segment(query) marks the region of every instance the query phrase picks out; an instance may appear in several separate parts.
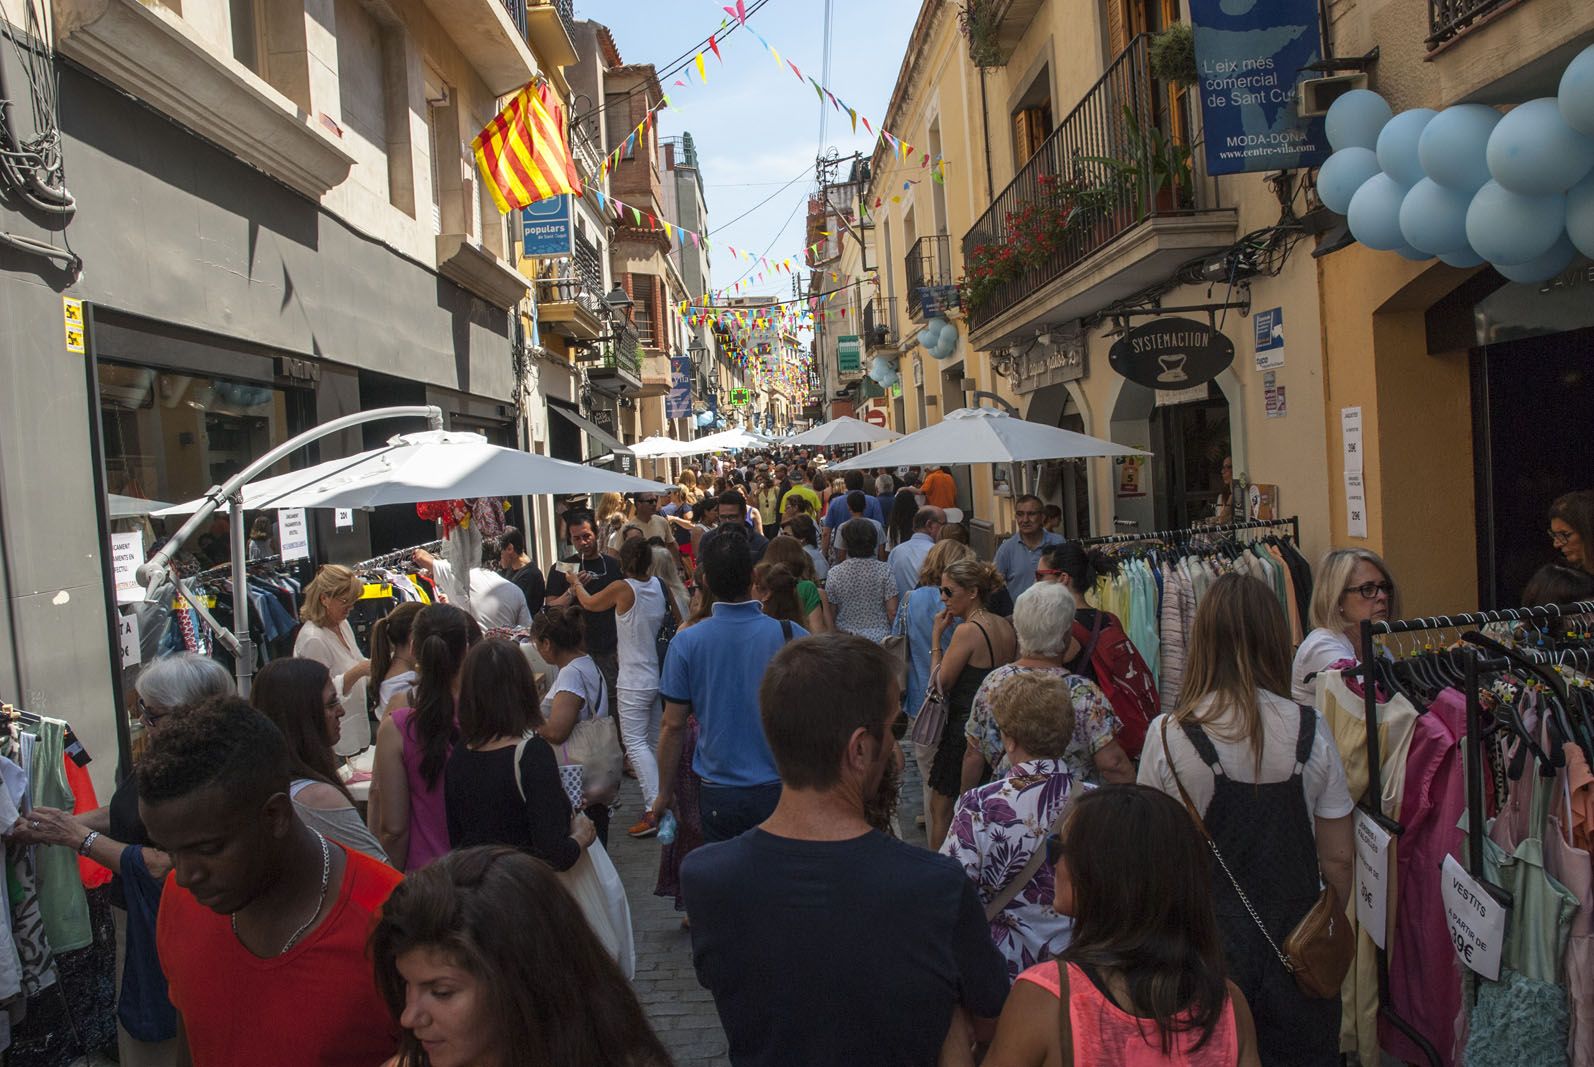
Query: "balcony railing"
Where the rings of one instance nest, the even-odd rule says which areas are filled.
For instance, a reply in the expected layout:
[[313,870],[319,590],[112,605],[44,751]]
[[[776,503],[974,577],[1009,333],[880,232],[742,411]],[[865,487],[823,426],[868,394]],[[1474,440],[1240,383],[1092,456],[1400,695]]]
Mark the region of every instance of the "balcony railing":
[[605,344],[599,365],[606,369],[628,372],[640,382],[642,375],[642,357],[636,332],[629,324],[617,323],[615,329],[618,337]]
[[1191,148],[1172,133],[1179,128],[1165,88],[1152,82],[1148,35],[1136,37],[993,202],[987,212],[963,238],[963,302],[972,328],[977,329],[1149,217],[1188,213],[1198,207]]
[[896,302],[894,298],[876,297],[865,304],[863,311],[863,330],[865,347],[870,349],[894,344],[900,339],[897,323]]
[[527,32],[527,0],[502,0],[503,5],[509,13],[511,20],[524,38]]
[[574,253],[562,270],[554,276],[538,279],[538,301],[542,304],[577,304],[593,315],[599,315],[602,307],[603,286],[601,265],[598,250],[584,237],[577,233],[575,238]]
[[1470,28],[1473,24],[1496,11],[1515,5],[1521,0],[1428,0],[1430,34],[1426,42],[1430,50],[1436,48]]
[[574,0],[552,0],[552,5],[559,15],[567,31],[573,35],[573,29],[575,21]]
[[908,291],[907,306],[909,315],[917,320],[923,314],[923,292],[924,288],[945,287],[953,284],[950,244],[950,237],[945,234],[920,237],[910,248],[905,261],[906,282]]

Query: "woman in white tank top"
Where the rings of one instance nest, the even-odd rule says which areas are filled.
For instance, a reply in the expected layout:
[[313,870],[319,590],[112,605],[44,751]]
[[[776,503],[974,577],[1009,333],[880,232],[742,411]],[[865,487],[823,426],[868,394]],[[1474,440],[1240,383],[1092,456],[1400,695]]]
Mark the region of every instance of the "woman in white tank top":
[[596,594],[588,594],[581,584],[573,587],[582,608],[590,612],[614,609],[618,641],[617,709],[622,741],[643,793],[643,817],[627,831],[634,837],[652,837],[658,829],[650,810],[658,792],[659,778],[656,751],[662,718],[657,641],[660,629],[671,612],[661,580],[651,575],[653,559],[652,546],[642,537],[633,537],[621,546],[619,560],[624,581],[612,583]]

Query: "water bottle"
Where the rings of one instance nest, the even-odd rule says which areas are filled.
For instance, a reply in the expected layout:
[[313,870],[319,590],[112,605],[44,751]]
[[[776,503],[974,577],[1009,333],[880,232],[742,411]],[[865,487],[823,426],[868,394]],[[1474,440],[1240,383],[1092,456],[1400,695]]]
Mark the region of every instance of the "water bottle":
[[677,831],[677,821],[673,811],[667,811],[660,821],[657,839],[661,845],[671,844],[675,840]]

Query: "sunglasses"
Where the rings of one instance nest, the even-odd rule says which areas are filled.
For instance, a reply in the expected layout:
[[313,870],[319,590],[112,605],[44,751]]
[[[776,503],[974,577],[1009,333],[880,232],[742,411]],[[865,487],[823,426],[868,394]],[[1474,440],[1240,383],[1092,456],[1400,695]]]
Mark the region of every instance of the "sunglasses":
[[1059,834],[1050,834],[1045,840],[1045,862],[1048,867],[1055,867],[1062,857],[1063,851],[1063,843]]
[[956,595],[957,595],[958,590],[948,587],[942,586],[939,590],[942,599],[949,599]]

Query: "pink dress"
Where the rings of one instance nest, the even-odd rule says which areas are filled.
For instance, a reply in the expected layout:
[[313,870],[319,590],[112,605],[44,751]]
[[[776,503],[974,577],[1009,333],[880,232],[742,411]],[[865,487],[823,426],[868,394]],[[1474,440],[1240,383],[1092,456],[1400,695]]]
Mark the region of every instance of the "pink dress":
[[[1199,1040],[1199,1032],[1191,1031],[1176,1035],[1171,1054],[1164,1055],[1155,1022],[1126,1013],[1102,993],[1079,966],[1068,964],[1070,992],[1070,1019],[1073,1028],[1074,1063],[1094,1067],[1162,1067],[1167,1064],[1182,1067],[1233,1067],[1238,1057],[1238,1039],[1232,999],[1226,1003],[1207,1042],[1196,1051],[1189,1051]],[[1051,961],[1027,969],[1018,978],[1039,985],[1055,996],[1060,996],[1057,962]]]
[[408,787],[410,812],[408,854],[405,867],[406,872],[416,870],[450,851],[444,798],[443,777],[440,769],[434,786],[428,787],[420,769],[423,753],[412,722],[415,710],[409,706],[393,710],[391,717],[402,738],[402,758]]

